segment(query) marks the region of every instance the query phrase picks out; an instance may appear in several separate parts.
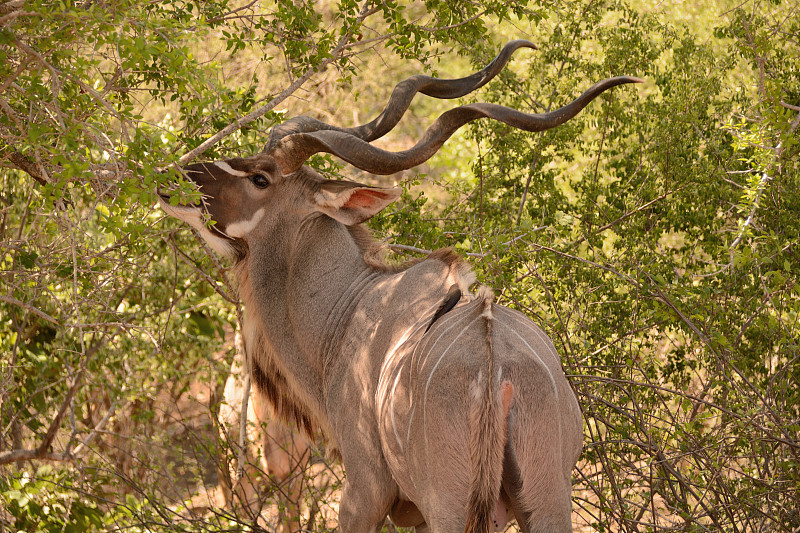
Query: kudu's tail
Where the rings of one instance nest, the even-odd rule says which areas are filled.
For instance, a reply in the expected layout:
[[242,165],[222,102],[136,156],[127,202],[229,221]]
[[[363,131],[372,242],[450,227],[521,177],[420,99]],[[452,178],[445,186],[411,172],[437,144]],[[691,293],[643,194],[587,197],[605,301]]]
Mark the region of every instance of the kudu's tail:
[[499,500],[503,471],[504,453],[508,437],[508,417],[514,393],[513,385],[507,380],[496,384],[492,344],[492,315],[493,295],[489,289],[483,288],[478,293],[477,298],[482,301],[482,315],[486,331],[486,372],[473,383],[471,393],[470,418],[470,448],[472,475],[467,511],[465,533],[488,533],[506,524],[498,524],[495,514],[500,504]]

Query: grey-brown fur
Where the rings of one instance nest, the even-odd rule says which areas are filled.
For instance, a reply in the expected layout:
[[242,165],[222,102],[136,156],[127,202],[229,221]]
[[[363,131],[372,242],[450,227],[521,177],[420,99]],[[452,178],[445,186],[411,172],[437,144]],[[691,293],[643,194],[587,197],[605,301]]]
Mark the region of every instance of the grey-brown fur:
[[[464,530],[471,512],[470,531],[486,531],[496,507],[509,503],[500,497],[507,442],[523,479],[517,494],[508,495],[531,521],[522,528],[538,532],[538,523],[552,523],[555,532],[570,530],[569,476],[580,450],[582,417],[550,340],[526,318],[493,303],[489,293],[464,299],[424,332],[454,283],[467,296],[474,276],[452,251],[444,250],[399,270],[380,267],[364,257],[375,250],[351,228],[395,199],[398,191],[335,183],[335,195],[321,198],[327,182],[307,168],[289,176],[270,175],[270,186],[260,191],[245,177],[228,176],[224,183],[232,190],[207,199],[220,231],[249,229],[229,251],[233,258],[240,247],[247,250],[237,266],[240,293],[247,311],[245,334],[256,390],[272,401],[279,415],[309,431],[319,430],[341,456],[347,475],[340,508],[340,527],[344,532],[377,531],[390,510],[398,521],[425,519],[418,529],[442,532]],[[214,202],[221,197],[237,199],[239,207],[229,218]],[[190,172],[202,187],[221,178]],[[189,220],[187,213],[164,204],[167,212]],[[257,159],[249,171],[260,174],[266,168]],[[235,168],[246,168],[243,162],[228,162]],[[510,387],[513,394],[504,400],[503,391]],[[239,201],[249,195],[253,205]],[[337,195],[351,198],[339,203]]]
[[[464,105],[442,114],[413,149],[391,154],[369,144],[396,124],[417,91],[439,98],[455,98],[481,86],[498,73],[515,49],[534,46],[526,41],[513,41],[486,69],[460,80],[438,80],[418,75],[398,84],[388,106],[373,122],[354,128],[338,128],[301,116],[273,129],[265,152],[251,157],[189,166],[185,170],[206,196],[203,206],[171,207],[162,193],[164,210],[194,226],[216,251],[238,261],[237,271],[246,314],[245,334],[256,393],[270,400],[280,416],[310,432],[319,431],[340,454],[347,475],[339,509],[339,529],[345,533],[379,531],[388,514],[399,525],[434,532],[483,532],[505,525],[507,507],[524,532],[570,532],[570,475],[581,450],[581,414],[551,340],[525,316],[494,303],[489,290],[469,298],[473,275],[451,250],[437,251],[424,260],[397,268],[380,261],[379,247],[360,224],[398,198],[400,191],[325,179],[302,163],[313,153],[329,152],[370,173],[392,173],[426,161],[458,127],[472,120],[489,117],[528,131],[541,131],[566,122],[606,88],[642,81],[628,76],[599,81],[571,104],[539,116],[489,104]],[[454,283],[466,297],[446,313],[437,314]],[[212,229],[203,224],[203,213],[216,222]]]

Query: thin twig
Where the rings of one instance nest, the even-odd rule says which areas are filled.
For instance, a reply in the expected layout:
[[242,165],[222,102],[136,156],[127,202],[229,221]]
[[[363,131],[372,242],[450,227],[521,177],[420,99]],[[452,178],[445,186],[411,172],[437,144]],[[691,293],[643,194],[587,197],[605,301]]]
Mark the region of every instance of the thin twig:
[[11,86],[14,81],[22,72],[26,70],[27,66],[26,62],[20,61],[20,63],[16,70],[11,76],[6,79],[0,87],[0,94],[3,94],[9,86]]
[[[251,384],[251,378],[249,370],[245,370],[241,408],[239,419],[240,426],[239,429],[239,441],[238,439],[239,450],[237,466],[237,472],[235,484],[240,483],[244,476],[247,459],[247,432],[248,412]],[[244,343],[242,343],[243,355],[243,360],[247,360],[247,355]]]
[[[756,187],[756,196],[753,201],[751,209],[736,237],[730,247],[730,264],[733,264],[735,251],[742,240],[749,226],[752,225],[759,207],[761,198],[766,189],[768,183],[773,178],[768,174],[768,169],[764,169]],[[783,143],[779,142],[775,147],[773,151],[774,155],[774,160],[778,167],[784,148]],[[790,132],[794,132],[800,123],[800,112],[797,116],[790,125]],[[792,110],[800,111],[800,107],[790,105],[784,102],[780,102],[782,106]]]
[[[100,432],[116,411],[118,401],[116,398],[104,416],[95,426],[87,437],[70,452],[67,452],[71,455],[77,456],[83,451]],[[126,407],[131,404],[130,400],[126,405]]]
[[[746,375],[714,346],[711,339],[699,329],[689,317],[679,309],[677,305],[663,292],[649,275],[645,273],[654,288],[649,294],[668,306],[681,320],[686,326],[693,331],[701,341],[718,360],[733,371],[758,399],[763,409],[772,419],[777,429],[785,437],[785,443],[795,448],[800,448],[800,444],[787,431],[787,426],[782,422],[758,389]],[[745,391],[733,380],[729,381],[744,395]]]
[[59,75],[59,71],[52,65],[39,53],[28,46],[12,34],[12,40],[16,46],[35,59],[45,67],[51,73],[52,79],[51,78],[53,97],[53,105],[60,125],[62,130],[67,129],[58,102],[58,97],[60,92],[61,86]]
[[247,9],[258,3],[258,0],[253,0],[247,4],[234,9],[223,15],[216,17],[211,18],[206,21],[207,24],[211,24],[223,21],[229,19],[227,18],[236,13]]
[[46,433],[38,447],[34,449],[19,449],[0,453],[0,465],[33,459],[38,459],[54,461],[73,461],[74,457],[68,453],[53,453],[49,451],[55,437],[59,430],[77,392],[83,384],[83,379],[89,360],[112,338],[122,329],[118,327],[115,332],[111,334],[104,333],[101,338],[85,351],[81,364],[76,376],[72,379],[72,383]]
[[230,303],[237,304],[237,299],[229,293],[221,288],[217,282],[210,276],[206,272],[201,269],[181,250],[179,248],[175,242],[172,234],[170,234],[169,239],[162,237],[163,242],[169,245],[185,264],[194,270],[198,274],[202,276],[208,283],[222,298]]
[[[179,164],[185,164],[197,157],[224,138],[266,114],[289,97],[314,75],[322,71],[330,64],[337,60],[352,36],[352,31],[344,35],[328,58],[321,62],[318,66],[310,68],[287,88],[261,107],[230,124],[202,143],[182,156],[179,160]],[[370,2],[366,1],[357,19],[357,23],[361,23],[368,16],[374,13],[376,9],[368,8]]]
[[514,225],[518,227],[522,216],[529,191],[531,182],[537,167],[542,148],[542,144],[543,134],[536,135],[537,141],[537,145],[534,149],[534,158],[529,167],[529,171],[521,197],[516,218]]

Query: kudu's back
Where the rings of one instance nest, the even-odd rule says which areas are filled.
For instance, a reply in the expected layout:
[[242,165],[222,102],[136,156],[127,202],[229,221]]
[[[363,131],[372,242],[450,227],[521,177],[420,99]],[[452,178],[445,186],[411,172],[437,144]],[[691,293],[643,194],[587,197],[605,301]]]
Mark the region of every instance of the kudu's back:
[[496,304],[486,290],[471,301],[463,301],[435,321],[427,332],[422,328],[430,318],[421,319],[419,329],[390,357],[378,395],[382,444],[390,466],[405,496],[418,504],[432,531],[483,531],[487,527],[500,532],[509,520],[516,518],[523,531],[571,531],[570,476],[581,450],[582,431],[580,410],[574,394],[565,377],[556,350],[547,335],[526,316]]

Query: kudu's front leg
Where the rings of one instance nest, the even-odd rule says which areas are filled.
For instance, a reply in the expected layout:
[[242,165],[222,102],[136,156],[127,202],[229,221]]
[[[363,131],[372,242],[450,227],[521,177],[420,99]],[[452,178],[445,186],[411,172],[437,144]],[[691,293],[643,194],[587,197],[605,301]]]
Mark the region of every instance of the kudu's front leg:
[[339,528],[342,533],[373,533],[381,531],[385,518],[396,499],[398,490],[380,450],[370,444],[379,442],[377,432],[366,430],[358,436],[351,433],[348,438],[340,440],[343,465],[347,476],[344,485],[339,510]]
[[[339,530],[343,533],[379,533],[382,528],[393,498],[388,494],[381,495],[380,492],[390,492],[383,491],[371,480],[360,484],[358,478],[352,478],[345,466],[348,478],[344,485],[339,510]],[[376,492],[366,487],[376,487]]]
[[305,473],[311,453],[311,443],[305,435],[295,428],[291,428],[279,420],[266,401],[260,394],[254,394],[252,400],[257,419],[261,422],[263,454],[267,464],[267,470],[272,481],[277,495],[279,518],[279,526],[277,530],[281,533],[293,533],[301,531],[302,501],[302,491],[305,484]]

